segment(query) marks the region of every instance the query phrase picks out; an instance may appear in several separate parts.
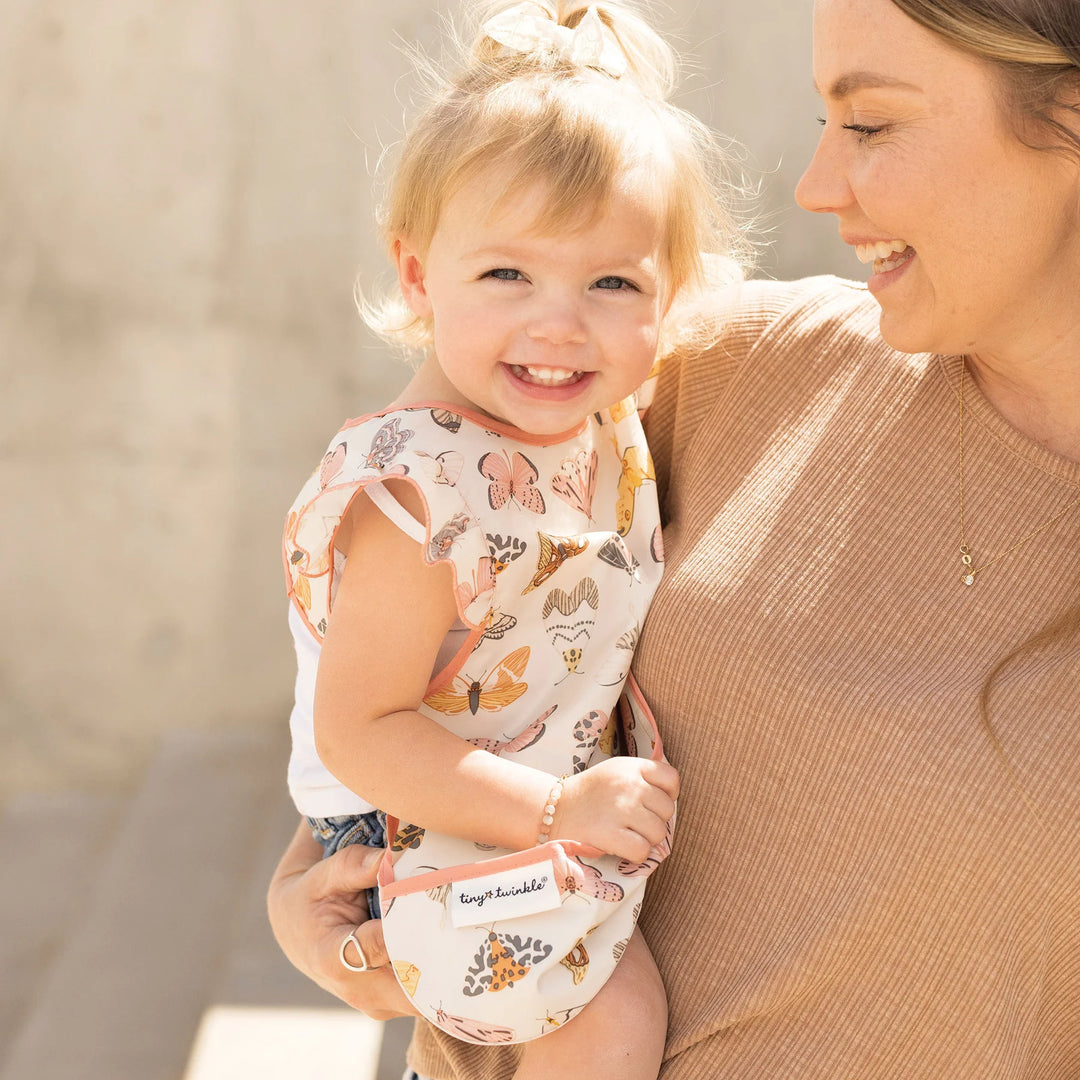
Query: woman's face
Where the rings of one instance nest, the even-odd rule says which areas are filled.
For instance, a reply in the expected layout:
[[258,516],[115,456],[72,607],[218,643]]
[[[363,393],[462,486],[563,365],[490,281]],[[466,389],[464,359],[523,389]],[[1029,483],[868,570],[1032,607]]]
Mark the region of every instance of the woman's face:
[[905,15],[889,0],[815,0],[814,78],[824,101],[824,128],[814,157],[798,185],[796,197],[804,209],[837,214],[842,241],[855,247],[860,260],[873,263],[869,287],[882,307],[881,334],[892,346],[904,350],[1005,356],[1042,347],[1080,329],[1080,165],[1062,155],[1032,150],[1018,140],[999,104],[997,76],[988,65],[953,48]]

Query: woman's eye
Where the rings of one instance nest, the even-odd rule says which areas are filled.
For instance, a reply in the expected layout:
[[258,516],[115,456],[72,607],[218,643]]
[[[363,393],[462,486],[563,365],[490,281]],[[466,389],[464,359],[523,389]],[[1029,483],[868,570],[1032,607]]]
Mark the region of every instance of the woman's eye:
[[595,287],[602,289],[616,291],[625,288],[633,290],[637,288],[632,283],[623,277],[611,275],[600,278],[595,283]]
[[523,276],[520,271],[510,268],[497,268],[487,272],[484,276],[502,280],[510,281],[523,280]]
[[843,129],[854,132],[859,136],[860,141],[870,138],[880,133],[884,129],[879,126],[874,126],[855,123],[850,123],[842,125]]

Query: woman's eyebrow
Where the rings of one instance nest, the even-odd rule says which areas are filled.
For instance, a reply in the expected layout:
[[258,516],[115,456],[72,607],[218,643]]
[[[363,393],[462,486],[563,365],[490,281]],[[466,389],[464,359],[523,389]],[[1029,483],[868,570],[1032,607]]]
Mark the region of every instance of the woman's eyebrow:
[[[843,99],[860,90],[883,88],[919,91],[920,87],[904,80],[872,71],[852,71],[844,74],[837,78],[828,90],[827,96],[836,99]],[[814,87],[820,95],[822,93],[815,79]]]

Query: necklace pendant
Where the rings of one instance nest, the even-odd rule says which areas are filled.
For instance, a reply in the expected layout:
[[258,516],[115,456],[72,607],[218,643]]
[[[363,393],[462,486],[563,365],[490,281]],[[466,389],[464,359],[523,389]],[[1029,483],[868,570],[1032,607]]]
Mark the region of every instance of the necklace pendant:
[[966,546],[962,544],[960,545],[961,555],[961,560],[964,566],[963,583],[967,586],[973,586],[975,579],[975,572],[972,565],[972,558]]

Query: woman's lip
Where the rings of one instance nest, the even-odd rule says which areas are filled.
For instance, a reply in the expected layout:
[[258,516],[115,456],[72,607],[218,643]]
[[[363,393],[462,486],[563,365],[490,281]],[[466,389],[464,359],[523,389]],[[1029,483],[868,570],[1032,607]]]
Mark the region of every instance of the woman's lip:
[[909,247],[911,254],[906,256],[900,264],[891,269],[882,271],[874,270],[871,274],[867,284],[868,289],[872,294],[886,288],[897,281],[906,271],[917,256],[917,252]]

